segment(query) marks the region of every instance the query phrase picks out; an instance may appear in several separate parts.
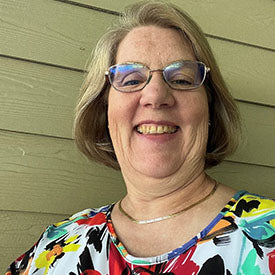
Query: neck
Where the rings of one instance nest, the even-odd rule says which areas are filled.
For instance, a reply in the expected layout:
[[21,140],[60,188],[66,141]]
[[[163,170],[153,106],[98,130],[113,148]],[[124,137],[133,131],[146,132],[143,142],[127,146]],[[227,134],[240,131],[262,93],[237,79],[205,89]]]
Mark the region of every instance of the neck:
[[135,182],[129,181],[125,178],[128,193],[123,200],[123,208],[133,217],[138,220],[151,219],[160,216],[168,215],[177,212],[203,198],[210,193],[214,185],[214,181],[203,172],[198,175],[185,180],[182,177],[179,181],[175,182],[175,176],[172,180],[166,179],[150,181],[146,182],[142,181],[142,184],[137,185]]

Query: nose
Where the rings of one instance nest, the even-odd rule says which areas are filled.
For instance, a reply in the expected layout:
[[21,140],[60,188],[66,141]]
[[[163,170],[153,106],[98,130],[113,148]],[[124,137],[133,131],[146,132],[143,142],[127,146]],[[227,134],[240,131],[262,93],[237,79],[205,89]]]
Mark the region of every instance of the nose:
[[151,77],[147,85],[141,90],[141,94],[140,103],[142,106],[149,107],[156,109],[161,108],[165,108],[170,107],[174,105],[175,101],[172,90],[167,84],[164,79],[161,71],[151,71]]

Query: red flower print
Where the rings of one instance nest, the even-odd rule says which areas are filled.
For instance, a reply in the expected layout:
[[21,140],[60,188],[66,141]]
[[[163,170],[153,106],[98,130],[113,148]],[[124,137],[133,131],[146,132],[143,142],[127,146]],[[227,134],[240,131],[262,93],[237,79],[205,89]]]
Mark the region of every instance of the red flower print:
[[274,250],[266,255],[269,256],[269,267],[271,274],[272,275],[274,275],[275,273],[275,250]]
[[175,262],[173,259],[168,262],[166,271],[175,273],[176,274],[190,274],[194,275],[197,274],[200,268],[193,260],[191,260],[194,253],[196,249],[196,245],[191,248],[185,253],[179,256]]
[[86,270],[79,275],[101,275],[101,273],[95,270]]
[[103,213],[99,213],[97,214],[93,217],[85,219],[81,219],[75,222],[80,225],[82,224],[86,224],[90,226],[97,225],[99,225],[105,222],[106,220],[105,216]]

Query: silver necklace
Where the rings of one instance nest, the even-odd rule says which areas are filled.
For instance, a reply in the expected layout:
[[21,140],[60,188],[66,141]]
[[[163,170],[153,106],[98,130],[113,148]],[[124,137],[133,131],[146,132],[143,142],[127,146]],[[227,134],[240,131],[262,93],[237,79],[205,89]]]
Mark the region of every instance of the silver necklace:
[[121,204],[122,200],[121,199],[118,203],[118,207],[121,213],[124,215],[133,222],[139,224],[148,224],[157,222],[169,219],[175,217],[188,210],[199,204],[204,201],[208,198],[214,194],[218,186],[218,182],[216,180],[213,188],[209,194],[208,194],[203,198],[190,205],[179,211],[169,215],[155,218],[147,220],[136,220],[123,209]]

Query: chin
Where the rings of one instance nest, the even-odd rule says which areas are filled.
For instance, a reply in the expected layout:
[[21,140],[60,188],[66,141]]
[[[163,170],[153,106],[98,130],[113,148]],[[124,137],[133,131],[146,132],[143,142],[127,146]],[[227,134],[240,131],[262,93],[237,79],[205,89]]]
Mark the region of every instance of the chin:
[[168,177],[176,173],[180,168],[179,162],[167,162],[167,158],[165,161],[148,161],[148,159],[144,161],[136,162],[131,165],[132,169],[138,174],[142,174],[142,175],[147,177],[159,179]]

